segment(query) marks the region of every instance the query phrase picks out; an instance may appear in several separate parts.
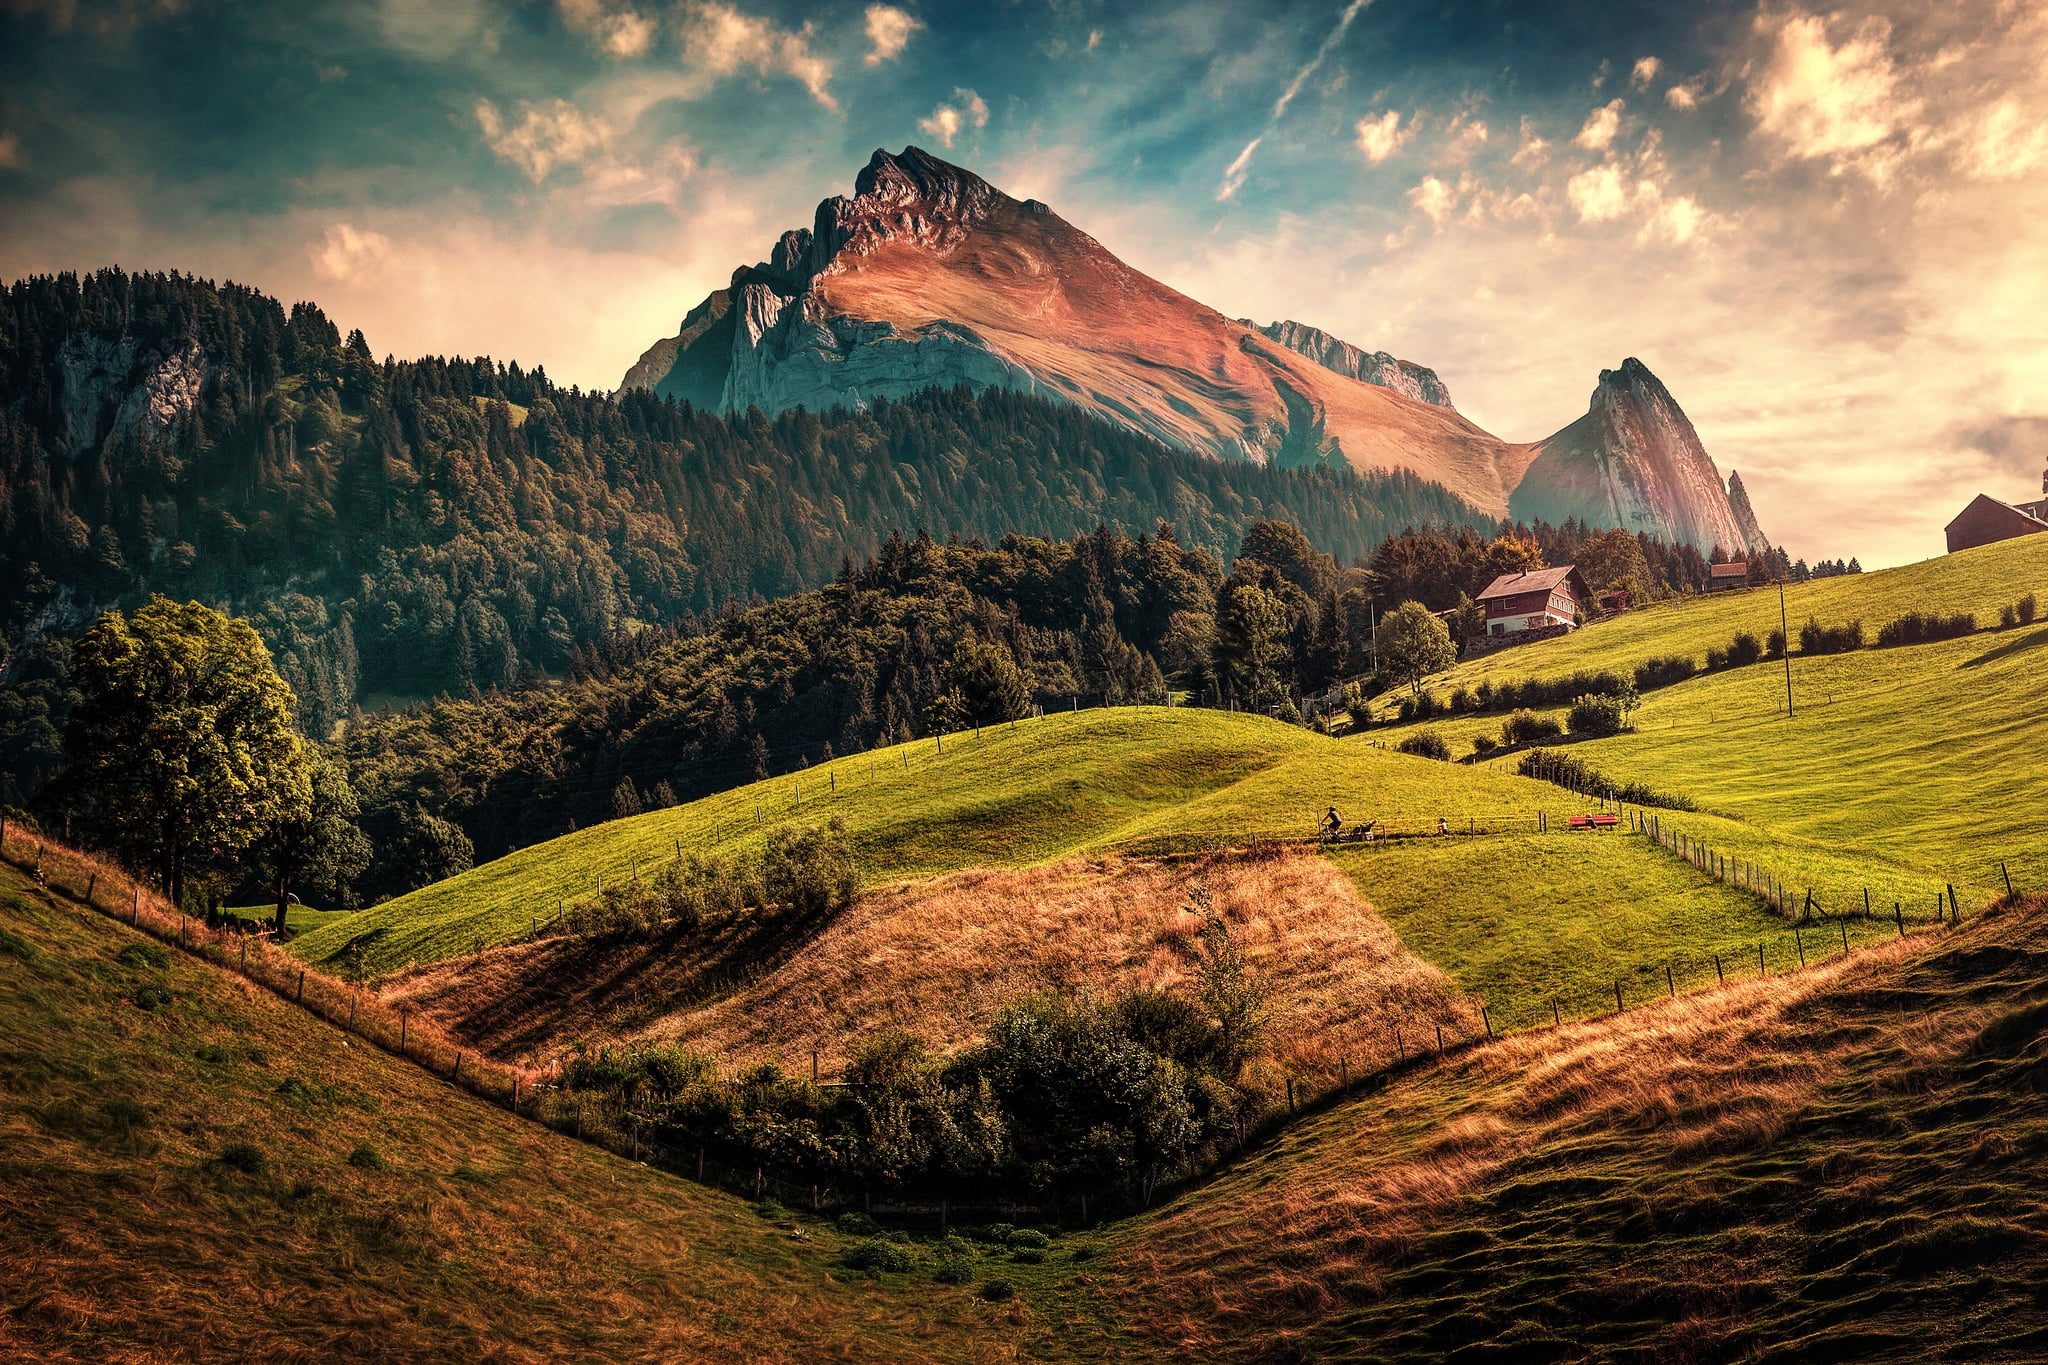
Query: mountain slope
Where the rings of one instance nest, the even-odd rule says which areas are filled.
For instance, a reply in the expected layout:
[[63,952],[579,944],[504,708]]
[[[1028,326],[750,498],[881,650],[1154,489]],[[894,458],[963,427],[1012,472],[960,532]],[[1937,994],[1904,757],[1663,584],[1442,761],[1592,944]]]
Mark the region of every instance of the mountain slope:
[[1608,418],[1597,394],[1592,418],[1541,444],[1513,446],[1461,417],[1434,372],[1288,321],[1260,329],[1230,319],[1131,268],[1039,201],[1016,201],[973,174],[911,146],[897,156],[878,150],[856,179],[856,193],[821,202],[812,227],[783,233],[766,262],[736,269],[729,285],[693,309],[677,336],[657,342],[625,376],[625,386],[708,402],[729,413],[854,405],[943,383],[1010,388],[1059,398],[1175,446],[1226,459],[1298,465],[1340,460],[1359,470],[1407,470],[1440,483],[1490,516],[1507,516],[1522,485],[1549,514],[1689,540],[1703,550],[1736,534],[1721,477],[1661,385],[1631,421]]

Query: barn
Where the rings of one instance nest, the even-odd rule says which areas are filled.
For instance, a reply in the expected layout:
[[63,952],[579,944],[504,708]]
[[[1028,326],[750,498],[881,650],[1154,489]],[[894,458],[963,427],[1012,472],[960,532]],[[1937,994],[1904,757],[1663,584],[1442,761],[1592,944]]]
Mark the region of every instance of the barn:
[[2024,535],[2048,531],[2048,498],[2041,502],[2011,505],[1979,493],[1946,528],[1947,549],[1951,553]]
[[1709,565],[1708,592],[1730,590],[1748,586],[1748,566],[1746,562],[1730,562]]

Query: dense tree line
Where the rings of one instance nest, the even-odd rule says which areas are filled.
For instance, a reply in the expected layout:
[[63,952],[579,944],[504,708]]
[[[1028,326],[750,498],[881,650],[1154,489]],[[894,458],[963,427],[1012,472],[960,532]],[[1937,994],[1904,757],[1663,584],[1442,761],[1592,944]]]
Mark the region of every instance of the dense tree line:
[[724,417],[638,392],[609,396],[556,387],[543,372],[479,358],[377,362],[360,332],[346,337],[311,303],[290,306],[235,284],[115,270],[23,280],[0,292],[0,638],[18,651],[53,624],[76,631],[99,610],[159,592],[224,605],[253,621],[296,693],[307,728],[323,734],[360,699],[500,688],[566,669],[574,652],[625,629],[821,585],[846,558],[876,554],[892,527],[991,540],[1016,527],[1066,537],[1102,523],[1145,530],[1164,517],[1220,557],[1234,554],[1246,526],[1266,516],[1292,520],[1328,549],[1356,557],[1401,525],[1469,523],[1476,514],[1444,489],[1407,475],[1359,477],[1344,469],[1278,470],[1187,455],[1049,401],[1000,392],[937,391],[856,411]]

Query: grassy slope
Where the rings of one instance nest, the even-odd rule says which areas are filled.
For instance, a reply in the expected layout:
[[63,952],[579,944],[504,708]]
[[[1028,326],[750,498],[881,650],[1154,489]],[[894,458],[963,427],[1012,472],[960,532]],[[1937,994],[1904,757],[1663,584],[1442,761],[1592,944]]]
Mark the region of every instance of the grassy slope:
[[1292,1073],[1337,1075],[1339,1055],[1360,1072],[1396,1055],[1395,1028],[1414,1038],[1441,1024],[1452,1038],[1479,1031],[1480,1019],[1437,970],[1413,957],[1331,863],[1307,852],[1268,857],[1221,856],[1173,861],[1078,858],[1027,870],[982,869],[881,889],[851,911],[808,933],[775,932],[765,945],[744,931],[620,942],[557,936],[443,964],[392,980],[383,991],[497,1057],[545,1056],[582,1036],[652,1036],[680,1038],[729,1066],[772,1059],[799,1073],[814,1048],[827,1075],[836,1073],[854,1048],[888,1029],[909,1029],[946,1052],[978,1042],[997,1009],[1053,984],[1107,994],[1124,987],[1184,988],[1194,969],[1200,918],[1187,912],[1193,889],[1205,890],[1273,991],[1272,1045]]
[[[845,1241],[826,1229],[765,1221],[738,1200],[647,1170],[526,1123],[319,1023],[267,993],[175,953],[166,968],[122,960],[122,950],[148,941],[119,925],[59,903],[0,866],[0,1227],[0,1357],[54,1361],[235,1360],[309,1357],[387,1361],[470,1359],[988,1360],[1126,1357],[1136,1348],[1100,1327],[1095,1301],[1064,1264],[987,1267],[1020,1283],[1025,1297],[996,1305],[930,1282],[926,1271],[876,1286],[834,1266]],[[245,1174],[215,1160],[231,1142],[253,1142],[269,1157],[264,1174]],[[146,1013],[134,1001],[148,984],[169,988],[171,1003]],[[389,1167],[367,1170],[348,1161],[358,1144],[374,1146]]]
[[758,848],[765,827],[786,820],[846,819],[870,881],[939,874],[974,866],[1028,866],[1082,851],[1186,842],[1197,836],[1308,835],[1322,807],[1333,802],[1351,819],[1372,815],[1412,830],[1433,824],[1437,815],[1526,822],[1542,807],[1555,815],[1580,804],[1554,788],[1495,772],[1445,768],[1427,761],[1332,740],[1264,718],[1202,710],[1139,707],[1087,711],[947,737],[942,755],[931,740],[880,750],[624,821],[614,821],[527,848],[299,939],[294,949],[311,961],[327,960],[360,934],[385,930],[364,956],[367,970],[379,975],[523,936],[563,898],[589,894],[598,878],[624,877],[684,849]]
[[2039,1360],[2048,1355],[2048,1186],[2048,1105],[2042,1023],[2048,1016],[2048,900],[2028,912],[2002,914],[1792,977],[1745,983],[1550,1034],[1527,1034],[1420,1068],[1381,1091],[1312,1116],[1223,1177],[1118,1230],[1113,1284],[1162,1338],[1197,1358],[1351,1360]]
[[[1842,951],[1837,925],[1802,931],[1769,911],[1757,898],[1710,879],[1691,865],[1642,839],[1617,832],[1605,834],[1530,834],[1489,841],[1478,855],[1503,875],[1474,877],[1473,850],[1454,840],[1337,853],[1334,857],[1411,950],[1447,972],[1458,985],[1488,1004],[1496,1030],[1550,1023],[1553,999],[1565,1018],[1611,1011],[1617,981],[1630,1003],[1716,981],[1715,954],[1729,975],[1755,975],[1760,944],[1770,971],[1797,967],[1802,950],[1814,961]],[[1892,937],[1892,924],[1856,922],[1846,926],[1855,945]]]
[[[2038,813],[2048,801],[2048,762],[2041,761],[2042,669],[2048,662],[2048,627],[2039,625],[1936,643],[1792,660],[1796,715],[1782,717],[1783,663],[1728,670],[1648,693],[1634,734],[1574,746],[1573,752],[1605,773],[1684,793],[1726,821],[1674,815],[1670,820],[1741,856],[1754,856],[1796,885],[1826,887],[1835,901],[1858,900],[1867,885],[1878,903],[1926,904],[1945,881],[1983,893],[2002,889],[2001,860],[2021,885],[2048,886],[2048,848],[2040,841]],[[1907,610],[1976,611],[1981,622],[1995,621],[1997,607],[2030,590],[2048,597],[2048,537],[2029,537],[1892,570],[1799,585],[1789,590],[1794,631],[1809,612],[1830,623],[1860,615],[1869,633]],[[1439,690],[1488,678],[1554,677],[1581,668],[1627,669],[1655,654],[1703,653],[1741,628],[1776,627],[1776,593],[1750,592],[1662,605],[1587,628],[1566,639],[1512,649],[1460,666],[1439,680]],[[1434,723],[1462,751],[1472,734],[1498,729],[1499,717],[1464,717]],[[1375,732],[1390,743],[1404,730]]]

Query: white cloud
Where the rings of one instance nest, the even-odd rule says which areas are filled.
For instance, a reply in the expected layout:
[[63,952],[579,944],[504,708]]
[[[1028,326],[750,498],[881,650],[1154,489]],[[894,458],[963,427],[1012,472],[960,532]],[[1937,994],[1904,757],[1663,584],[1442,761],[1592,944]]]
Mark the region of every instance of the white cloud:
[[1232,198],[1244,182],[1253,156],[1264,139],[1262,135],[1249,141],[1227,168],[1216,196],[1217,201],[1226,201]]
[[1457,196],[1452,187],[1432,174],[1410,190],[1407,195],[1414,207],[1430,218],[1440,228],[1455,210]]
[[746,66],[763,75],[782,75],[799,81],[820,105],[836,112],[840,106],[829,90],[832,66],[811,49],[812,26],[808,22],[799,30],[782,29],[767,19],[744,13],[722,0],[692,0],[683,20],[682,29],[686,56],[693,64],[716,75],[731,75]]
[[1785,16],[1759,18],[1757,27],[1770,41],[1770,55],[1761,75],[1750,84],[1749,107],[1760,131],[1780,141],[1791,158],[1828,161],[1835,173],[1856,169],[1880,181],[1888,178],[1899,157],[1894,141],[1914,128],[1923,106],[1900,89],[1899,75],[1889,51],[1890,26],[1883,18],[1869,17],[1839,47],[1830,43],[1826,23],[1817,16],[1796,12]]
[[1458,164],[1468,160],[1489,140],[1489,128],[1483,120],[1468,111],[1455,114],[1447,125],[1447,140],[1440,156],[1445,163]]
[[556,167],[581,164],[604,151],[612,132],[606,123],[559,98],[537,105],[521,101],[519,122],[509,125],[489,98],[479,98],[474,112],[485,141],[495,154],[539,185]]
[[865,65],[875,66],[900,55],[914,32],[924,27],[923,23],[903,10],[884,4],[870,4],[865,11],[865,31],[870,49],[865,58]]
[[2012,180],[2048,163],[2048,130],[2041,118],[2026,111],[2015,97],[2008,93],[1986,110],[1966,140],[1960,163],[1964,169],[1981,180]]
[[628,7],[614,9],[604,0],[558,0],[560,14],[568,28],[592,39],[600,50],[613,57],[623,59],[641,56],[652,49],[658,28],[657,20]]
[[701,170],[698,154],[683,138],[673,138],[645,159],[608,155],[587,164],[579,181],[556,192],[556,202],[575,209],[594,210],[636,205],[660,204],[680,208],[688,202],[686,188]]
[[1377,117],[1368,117],[1360,120],[1355,126],[1356,144],[1369,164],[1379,165],[1406,145],[1413,138],[1413,123],[1403,129],[1400,112],[1389,109]]
[[1544,164],[1548,160],[1549,143],[1537,133],[1532,119],[1525,116],[1521,119],[1519,144],[1517,150],[1511,158],[1511,164],[1524,169],[1534,169]]
[[954,92],[954,102],[938,105],[931,115],[919,121],[918,127],[926,133],[938,138],[946,148],[951,148],[957,135],[967,127],[978,129],[985,127],[989,119],[989,110],[985,101],[972,89],[960,88]]
[[1591,112],[1574,141],[1576,146],[1593,151],[1604,151],[1612,145],[1619,128],[1621,114],[1625,106],[1624,100],[1618,98]]
[[1662,70],[1662,64],[1659,58],[1652,55],[1641,58],[1633,65],[1630,82],[1631,88],[1638,90],[1646,90]]
[[392,245],[390,238],[374,231],[360,230],[346,222],[331,225],[325,231],[322,242],[312,248],[309,253],[315,275],[323,280],[338,282],[356,281],[373,272],[390,257]]
[[1627,182],[1620,167],[1610,162],[1586,169],[1571,177],[1566,186],[1567,198],[1582,223],[1598,223],[1619,219],[1629,212],[1633,203],[1634,187]]
[[1694,80],[1676,84],[1668,88],[1665,94],[1665,101],[1671,108],[1684,112],[1696,110],[1700,101],[1703,83],[1696,77]]

